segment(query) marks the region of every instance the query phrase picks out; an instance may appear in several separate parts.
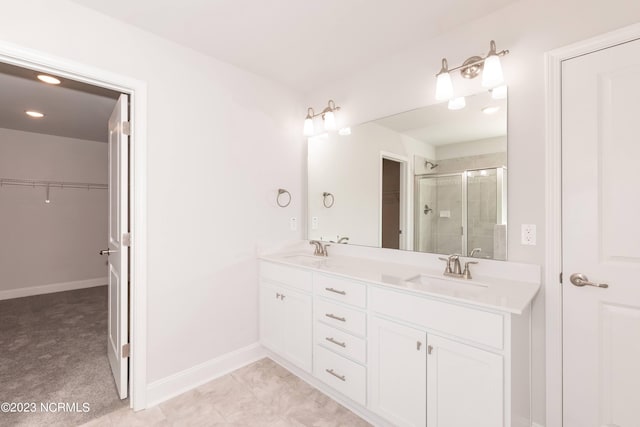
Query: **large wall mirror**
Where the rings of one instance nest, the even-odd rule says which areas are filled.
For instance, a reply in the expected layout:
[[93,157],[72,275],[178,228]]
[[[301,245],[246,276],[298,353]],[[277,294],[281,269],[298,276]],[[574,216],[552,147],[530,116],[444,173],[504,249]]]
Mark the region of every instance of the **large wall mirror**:
[[456,253],[472,257],[507,260],[507,98],[495,99],[490,91],[466,97],[466,105],[459,109],[449,109],[447,103],[428,106],[372,121],[333,133],[310,137],[308,143],[308,238],[330,242],[446,254]]

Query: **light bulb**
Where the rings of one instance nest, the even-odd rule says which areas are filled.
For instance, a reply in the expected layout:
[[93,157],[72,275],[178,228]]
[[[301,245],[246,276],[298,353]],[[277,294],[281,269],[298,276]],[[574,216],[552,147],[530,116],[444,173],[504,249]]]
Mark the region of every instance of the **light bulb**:
[[506,85],[502,85],[492,89],[491,92],[492,99],[497,100],[503,99],[507,98],[507,87]]
[[304,126],[303,131],[304,136],[313,136],[314,132],[313,118],[306,118],[304,122]]
[[494,53],[489,55],[484,62],[484,66],[482,76],[482,86],[489,88],[498,86],[502,85],[504,81],[502,69],[500,59],[498,55]]
[[328,131],[331,131],[336,129],[336,122],[335,115],[332,111],[328,111],[323,115],[324,121],[324,129]]
[[436,92],[435,96],[436,100],[441,101],[448,100],[453,97],[453,89],[451,77],[448,71],[446,72],[442,72],[437,75],[436,88]]
[[448,105],[448,109],[451,110],[459,110],[465,108],[466,104],[466,100],[465,97],[456,97],[458,98],[453,98],[449,100]]
[[26,112],[24,113],[33,118],[43,118],[45,115],[43,113],[36,111],[30,110],[28,111],[24,111]]

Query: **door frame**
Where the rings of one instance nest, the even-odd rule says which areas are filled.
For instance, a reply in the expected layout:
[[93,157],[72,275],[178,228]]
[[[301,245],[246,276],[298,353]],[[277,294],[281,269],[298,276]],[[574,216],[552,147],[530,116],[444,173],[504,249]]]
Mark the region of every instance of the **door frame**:
[[545,163],[546,181],[546,203],[545,264],[544,283],[545,297],[546,391],[546,426],[561,426],[563,422],[563,385],[562,288],[559,280],[562,269],[562,230],[561,226],[562,214],[562,186],[561,177],[562,169],[561,146],[561,69],[563,61],[634,40],[640,38],[640,24],[635,24],[545,53],[546,79],[546,159]]
[[130,350],[129,377],[130,407],[137,411],[146,407],[147,294],[147,159],[147,83],[143,81],[77,62],[6,42],[0,40],[0,62],[48,73],[120,92],[129,95],[131,128],[129,165],[130,169],[130,201],[129,205],[131,238],[130,253],[130,297],[129,301],[130,331]]
[[380,151],[379,170],[379,189],[378,200],[379,204],[378,221],[378,236],[380,247],[382,247],[382,221],[383,199],[382,189],[383,181],[383,163],[384,159],[394,161],[400,164],[400,227],[402,231],[399,242],[399,250],[405,250],[413,247],[413,228],[409,230],[412,220],[413,200],[410,196],[413,192],[409,159],[406,157],[395,153],[384,151]]

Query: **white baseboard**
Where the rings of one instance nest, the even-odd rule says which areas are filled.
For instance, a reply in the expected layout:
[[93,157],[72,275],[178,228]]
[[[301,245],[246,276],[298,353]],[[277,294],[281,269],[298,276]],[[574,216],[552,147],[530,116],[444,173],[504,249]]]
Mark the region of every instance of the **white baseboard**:
[[147,386],[147,409],[158,404],[231,372],[265,357],[266,355],[264,348],[258,343],[255,343],[215,358],[157,381],[153,382]]
[[97,278],[68,282],[57,283],[31,287],[12,289],[0,291],[0,300],[10,299],[52,293],[100,286],[107,285],[108,281],[107,277],[100,277],[102,278]]

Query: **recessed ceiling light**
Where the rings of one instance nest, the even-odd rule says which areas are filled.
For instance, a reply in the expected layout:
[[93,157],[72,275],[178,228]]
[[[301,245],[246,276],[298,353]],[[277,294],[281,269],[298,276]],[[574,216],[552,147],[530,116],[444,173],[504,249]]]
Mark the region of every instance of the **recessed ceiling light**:
[[481,110],[483,113],[488,115],[496,113],[498,110],[499,112],[500,107],[496,106],[489,106],[482,108],[482,110]]
[[61,83],[61,81],[57,78],[49,75],[41,74],[36,77],[41,81],[45,83],[53,85],[57,85]]
[[29,110],[31,111],[25,111],[25,113],[29,116],[33,118],[41,118],[45,116],[46,115],[40,112],[36,111]]

